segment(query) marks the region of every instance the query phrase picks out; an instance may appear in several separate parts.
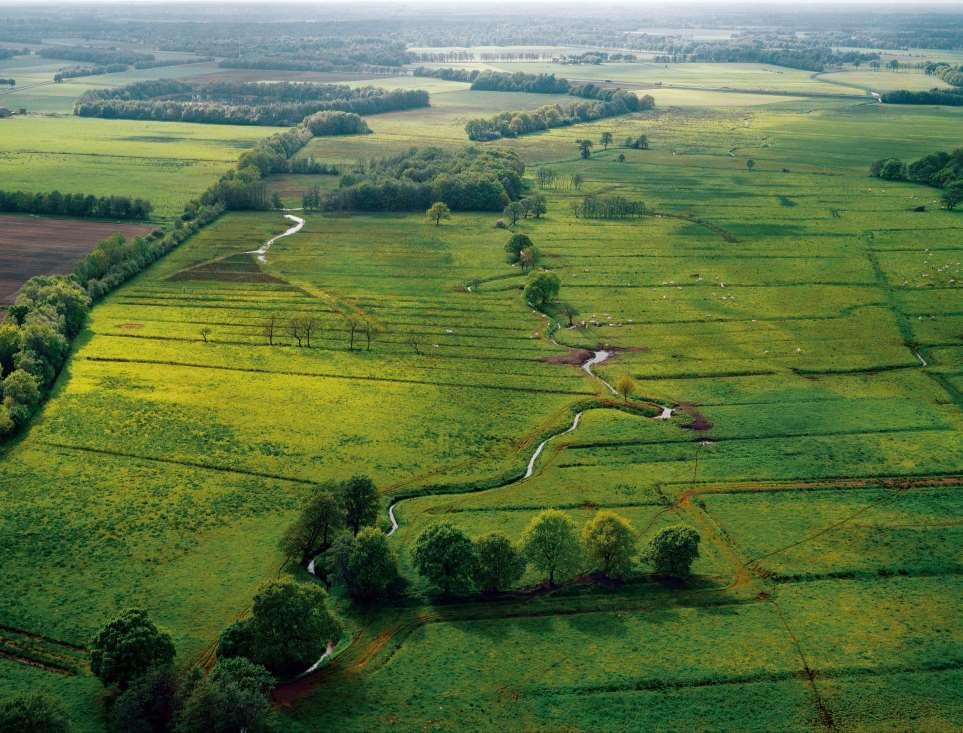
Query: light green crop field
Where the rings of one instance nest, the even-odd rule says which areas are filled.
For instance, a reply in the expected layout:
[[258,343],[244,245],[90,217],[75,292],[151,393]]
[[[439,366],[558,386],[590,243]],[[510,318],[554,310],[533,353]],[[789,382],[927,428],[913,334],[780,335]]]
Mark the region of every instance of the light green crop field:
[[[228,214],[99,304],[51,398],[30,430],[1,457],[0,690],[47,689],[63,697],[81,731],[104,729],[81,647],[113,611],[138,604],[173,635],[181,664],[205,657],[223,627],[244,612],[257,584],[279,573],[277,542],[312,483],[362,472],[371,474],[401,525],[390,540],[410,585],[408,597],[352,617],[350,641],[321,674],[279,692],[282,730],[504,730],[951,731],[963,728],[961,599],[963,372],[960,297],[963,214],[937,209],[935,189],[868,178],[869,162],[895,153],[907,160],[958,144],[963,110],[882,106],[869,101],[675,89],[655,92],[657,110],[495,143],[519,150],[533,191],[537,166],[551,167],[561,184],[547,187],[548,215],[519,222],[562,282],[561,297],[580,313],[549,336],[546,319],[526,307],[519,292],[525,276],[505,263],[498,214],[457,213],[437,228],[419,214],[306,214],[303,230],[274,244],[261,263],[249,252],[290,225],[279,213]],[[701,554],[690,582],[673,586],[650,575],[613,587],[576,583],[552,593],[530,591],[538,579],[530,570],[514,595],[433,605],[409,555],[420,530],[443,519],[474,537],[496,529],[517,537],[536,512],[563,508],[580,524],[604,507],[625,515],[645,542],[661,528],[682,521],[701,532]],[[341,164],[423,145],[462,146],[466,118],[557,101],[551,96],[471,92],[459,86],[432,94],[432,108],[372,117],[373,135],[315,139],[302,154]],[[119,126],[117,136],[177,136],[177,142],[135,143],[178,151],[217,146],[251,129],[173,125],[147,134]],[[575,218],[570,205],[590,192],[645,200],[652,214],[640,220],[592,221]],[[607,131],[618,141],[644,132],[652,150],[601,149],[580,161],[574,140]],[[320,321],[310,347],[298,348],[283,326],[269,345],[263,325],[305,313]],[[707,65],[705,84],[778,91],[785,78],[763,87],[761,67],[742,74]],[[591,373],[548,358],[605,346],[617,353]],[[346,317],[361,312],[379,324],[370,348],[362,335],[350,351]],[[314,177],[286,176],[271,183],[290,205]],[[632,407],[617,402],[606,385],[629,373],[637,381]],[[522,476],[537,444],[552,435],[527,478]],[[567,184],[576,172],[585,178],[580,191]]]
[[0,176],[3,190],[49,191],[57,189],[64,193],[89,193],[97,196],[119,194],[150,199],[155,206],[154,218],[163,219],[179,214],[187,200],[200,194],[236,163],[238,156],[261,139],[276,132],[279,128],[69,117],[50,117],[29,115],[0,120]]

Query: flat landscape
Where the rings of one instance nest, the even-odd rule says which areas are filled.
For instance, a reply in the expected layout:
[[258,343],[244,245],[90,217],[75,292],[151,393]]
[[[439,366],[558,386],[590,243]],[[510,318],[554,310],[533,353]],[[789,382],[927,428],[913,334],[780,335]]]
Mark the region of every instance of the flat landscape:
[[100,241],[116,233],[130,238],[148,233],[152,227],[139,224],[103,222],[81,222],[69,219],[44,218],[38,221],[37,217],[6,215],[0,215],[0,305],[10,304],[23,282],[32,275],[69,273],[80,259]]
[[[511,212],[454,210],[436,222],[419,210],[306,210],[306,193],[334,194],[386,158],[433,146],[453,155],[466,149],[468,120],[582,101],[568,94],[476,90],[464,81],[386,73],[221,68],[210,61],[173,67],[181,79],[327,81],[429,91],[431,106],[364,116],[372,134],[314,136],[293,155],[289,172],[264,178],[284,209],[229,210],[95,302],[61,372],[29,425],[0,446],[0,697],[39,690],[59,700],[76,731],[108,731],[112,712],[87,656],[99,628],[124,608],[142,608],[173,639],[178,673],[213,666],[222,629],[249,615],[259,585],[283,576],[326,590],[342,627],[319,668],[271,690],[270,731],[963,731],[963,441],[963,212],[942,206],[940,188],[869,175],[872,163],[895,156],[906,162],[961,146],[963,106],[882,104],[869,93],[951,86],[915,70],[875,71],[850,64],[825,73],[764,63],[661,63],[653,59],[572,65],[541,59],[496,60],[525,46],[464,43],[479,55],[472,61],[424,61],[425,66],[549,74],[653,95],[656,108],[472,144],[476,150],[518,153],[526,195],[544,196],[545,214],[505,222]],[[0,304],[33,274],[67,273],[98,241],[117,231],[130,238],[175,222],[183,208],[280,127],[69,116],[73,100],[105,77],[23,90],[44,113],[0,119],[0,188],[148,197],[156,207],[148,223],[0,215]],[[640,541],[627,577],[609,578],[586,567],[556,586],[532,563],[503,593],[440,596],[416,560],[425,530],[444,522],[473,540],[496,531],[517,542],[545,509],[565,511],[579,528],[604,509],[625,517]],[[403,592],[365,604],[282,552],[278,545],[317,485],[367,474],[378,489],[376,520],[403,579]],[[684,580],[656,572],[640,550],[661,531],[682,524],[699,532],[699,552]],[[580,205],[613,198],[644,202],[644,217],[588,218]],[[57,67],[33,56],[0,61],[0,69],[39,83]],[[525,285],[544,272],[561,282],[555,307],[534,308]],[[531,273],[505,259],[511,235],[527,234],[540,255]],[[151,69],[111,75],[110,87],[162,76]],[[730,30],[690,26],[684,35],[726,41]],[[411,43],[410,50],[441,55],[463,45]],[[583,48],[561,40],[542,47],[548,58]],[[303,345],[299,318],[314,328]]]

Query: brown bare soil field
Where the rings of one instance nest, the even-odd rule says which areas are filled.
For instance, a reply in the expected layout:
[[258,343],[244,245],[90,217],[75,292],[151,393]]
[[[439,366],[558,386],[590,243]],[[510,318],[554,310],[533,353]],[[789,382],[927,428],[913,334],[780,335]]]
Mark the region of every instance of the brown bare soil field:
[[153,226],[142,224],[99,222],[18,215],[0,215],[0,304],[12,303],[16,293],[23,282],[32,276],[40,274],[62,274],[70,271],[75,264],[101,240],[116,232],[130,237],[150,232]]

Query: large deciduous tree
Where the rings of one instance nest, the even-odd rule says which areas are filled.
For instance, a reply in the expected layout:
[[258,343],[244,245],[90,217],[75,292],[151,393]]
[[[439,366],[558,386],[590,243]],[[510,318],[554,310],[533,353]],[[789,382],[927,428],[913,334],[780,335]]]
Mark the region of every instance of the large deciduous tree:
[[476,560],[475,549],[471,541],[462,531],[447,523],[431,525],[418,536],[413,553],[413,560],[418,572],[440,590],[442,594],[464,593],[471,589]]
[[549,585],[555,585],[556,581],[571,577],[578,571],[582,556],[574,522],[564,512],[549,509],[542,512],[533,519],[525,531],[522,541],[522,551],[527,560],[545,575]]
[[478,587],[484,592],[497,592],[507,590],[521,578],[526,566],[525,560],[512,542],[505,536],[499,533],[491,533],[475,540],[476,565],[475,570],[475,580]]
[[136,678],[154,667],[170,664],[174,658],[175,652],[171,637],[157,628],[143,609],[128,609],[104,625],[89,645],[91,671],[106,685],[115,685],[124,689]]
[[628,520],[612,511],[600,511],[585,524],[580,535],[587,558],[595,569],[610,578],[624,578],[631,570],[633,557],[637,551],[637,535]]
[[686,578],[690,573],[691,565],[699,556],[699,550],[700,536],[696,530],[684,525],[676,525],[662,529],[655,537],[650,540],[647,551],[646,556],[653,564],[657,572],[679,578]]

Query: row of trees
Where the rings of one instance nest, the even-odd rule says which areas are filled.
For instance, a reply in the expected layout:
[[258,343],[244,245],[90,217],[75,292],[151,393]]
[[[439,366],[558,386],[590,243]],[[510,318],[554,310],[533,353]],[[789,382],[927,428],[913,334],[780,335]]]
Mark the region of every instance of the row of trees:
[[876,161],[870,166],[870,174],[884,180],[909,181],[944,189],[940,200],[944,207],[950,210],[954,209],[963,202],[963,148],[958,148],[949,153],[942,151],[925,156],[908,164],[897,158],[887,158]]
[[58,83],[66,79],[121,72],[125,71],[130,67],[126,64],[106,64],[108,65],[84,66],[78,66],[67,68],[62,68],[54,75],[53,80]]
[[306,117],[320,111],[337,111],[367,115],[429,106],[429,94],[423,90],[387,90],[373,87],[353,88],[343,85],[278,82],[269,84],[232,82],[191,83],[174,80],[159,80],[137,83],[117,88],[92,90],[84,93],[74,106],[74,113],[78,116],[255,125],[291,125],[302,123]]
[[590,219],[612,219],[641,218],[647,214],[646,204],[640,200],[634,200],[618,195],[593,195],[583,197],[580,201],[573,201],[571,205],[573,212],[577,218]]
[[81,62],[86,62],[97,65],[106,65],[117,64],[126,66],[143,62],[152,62],[156,60],[155,55],[113,47],[45,45],[35,53],[43,58],[63,59]]
[[526,219],[531,217],[538,219],[547,212],[547,198],[542,194],[533,194],[508,204],[503,211],[504,219],[499,221],[507,220],[508,226],[515,226],[519,219]]
[[479,141],[493,140],[505,137],[515,137],[519,135],[650,109],[654,107],[654,100],[649,94],[640,98],[631,93],[619,90],[613,93],[609,100],[593,102],[579,102],[564,106],[560,105],[548,105],[532,111],[518,111],[501,113],[491,118],[469,120],[465,128],[469,139]]
[[550,588],[580,574],[597,574],[608,579],[623,580],[633,573],[638,559],[649,561],[657,573],[678,578],[688,578],[694,560],[698,558],[700,537],[695,530],[681,525],[664,528],[651,539],[645,551],[640,553],[637,533],[628,520],[613,511],[599,511],[579,529],[569,515],[559,510],[548,509],[533,518],[517,544],[503,534],[494,532],[472,541],[465,533],[447,522],[429,526],[417,538],[412,554],[413,566],[442,595],[463,595],[477,590],[488,593],[507,591],[519,582],[529,564],[535,568]]
[[11,86],[15,86],[16,82],[14,78],[0,78],[0,86],[7,85]]
[[72,193],[64,194],[56,190],[48,193],[15,191],[0,191],[0,211],[7,212],[68,216],[88,218],[123,219],[143,220],[148,218],[153,208],[150,202],[142,199],[125,196],[106,196],[98,197],[88,194]]

